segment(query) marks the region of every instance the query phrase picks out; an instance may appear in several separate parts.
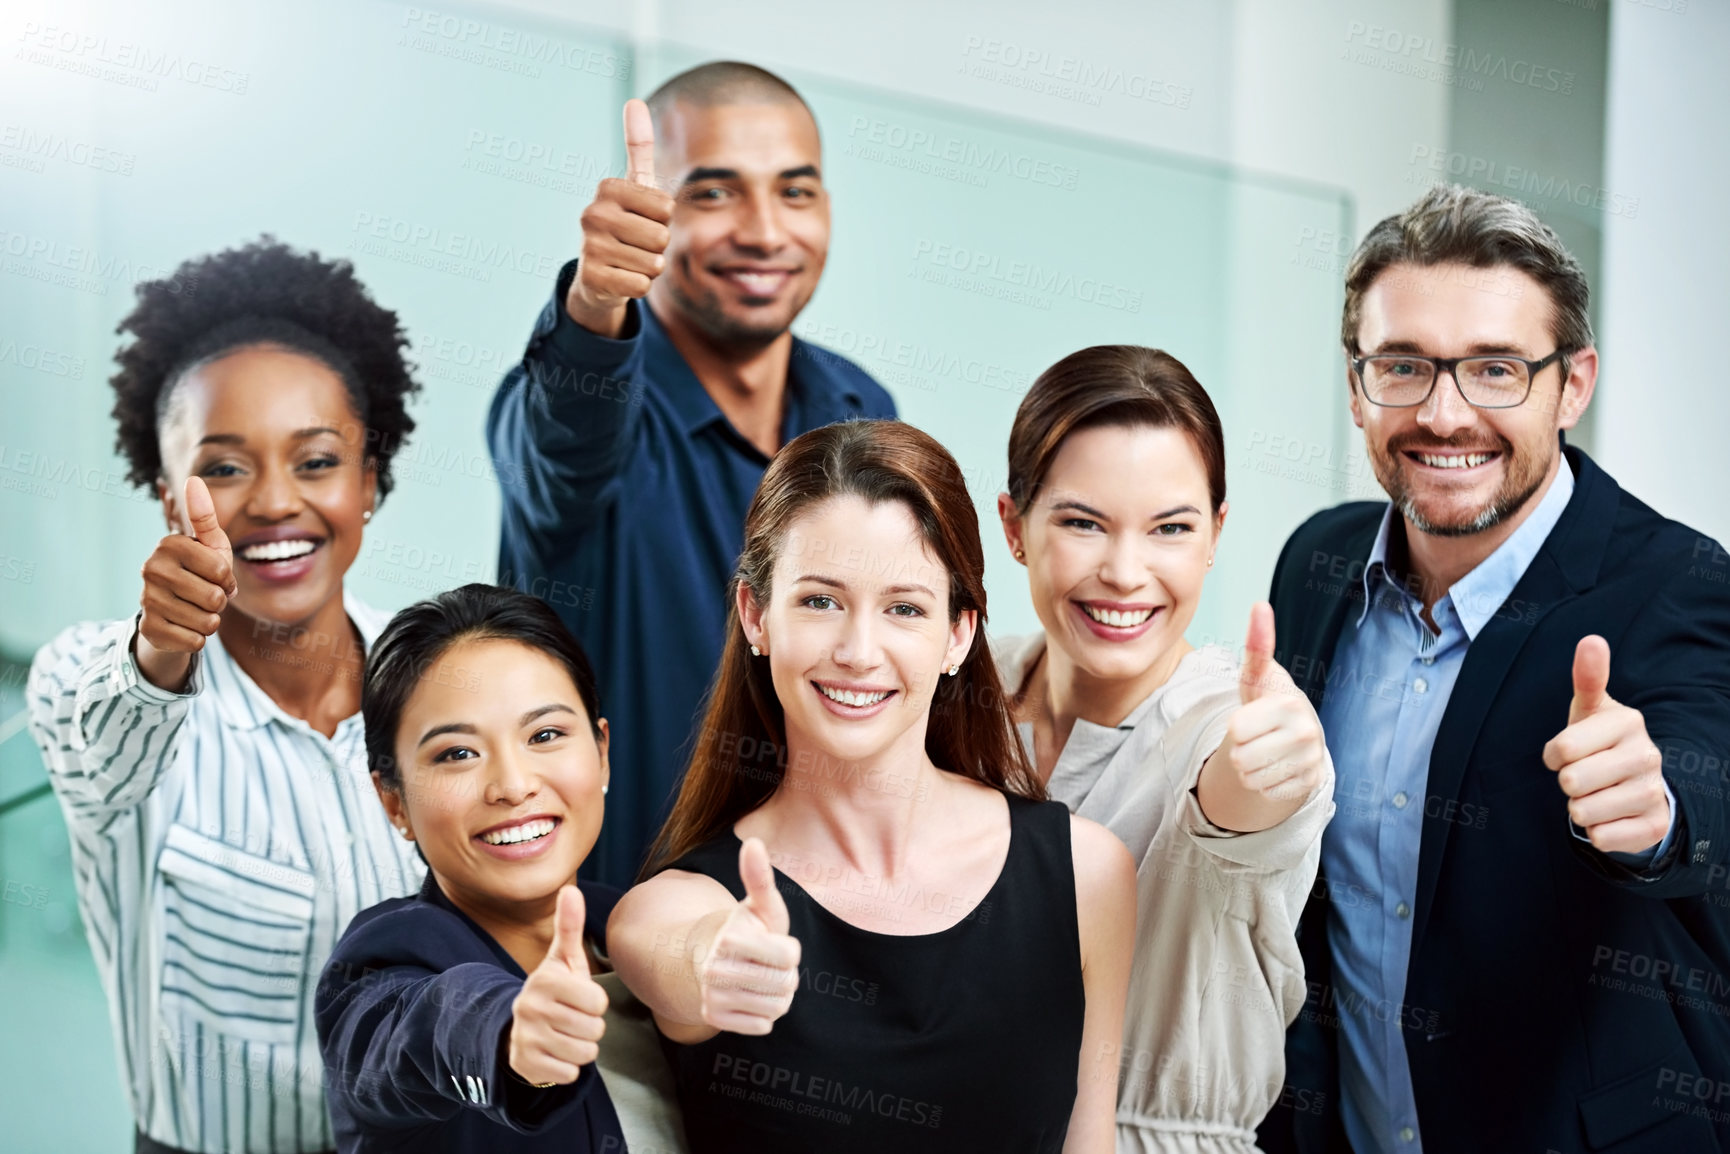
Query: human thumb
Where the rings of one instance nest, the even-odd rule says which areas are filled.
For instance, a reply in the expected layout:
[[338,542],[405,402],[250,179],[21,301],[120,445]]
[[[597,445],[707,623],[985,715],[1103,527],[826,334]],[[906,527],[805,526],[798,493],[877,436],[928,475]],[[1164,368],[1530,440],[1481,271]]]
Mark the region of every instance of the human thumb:
[[767,849],[760,839],[753,837],[743,843],[740,854],[739,867],[741,878],[746,890],[746,897],[742,905],[759,919],[772,933],[785,934],[789,932],[790,920],[785,903],[776,885]]

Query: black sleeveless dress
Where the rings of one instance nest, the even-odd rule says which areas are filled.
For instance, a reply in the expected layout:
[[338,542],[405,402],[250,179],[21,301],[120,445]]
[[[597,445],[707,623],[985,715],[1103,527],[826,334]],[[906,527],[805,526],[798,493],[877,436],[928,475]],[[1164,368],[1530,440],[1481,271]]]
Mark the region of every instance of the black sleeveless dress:
[[[774,877],[790,912],[790,931],[802,944],[800,984],[788,1013],[762,1038],[724,1032],[697,1046],[663,1042],[675,1073],[689,1143],[694,1153],[809,1154],[956,1152],[1057,1152],[1063,1144],[1076,1095],[1085,1006],[1068,813],[1063,804],[1010,797],[1011,838],[1006,863],[986,897],[958,923],[941,932],[906,937],[861,930],[828,911],[779,869]],[[741,842],[730,830],[674,862],[672,867],[712,877],[742,901],[745,893],[737,868]],[[938,910],[955,901],[953,894],[892,892],[876,878],[858,884],[860,902],[900,902]]]

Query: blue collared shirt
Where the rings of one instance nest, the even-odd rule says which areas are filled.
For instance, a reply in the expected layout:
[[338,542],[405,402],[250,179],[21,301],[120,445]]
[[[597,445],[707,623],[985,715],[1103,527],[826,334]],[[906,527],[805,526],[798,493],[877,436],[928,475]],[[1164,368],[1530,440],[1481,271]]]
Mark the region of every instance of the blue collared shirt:
[[[1342,1113],[1347,1135],[1358,1154],[1416,1154],[1421,1148],[1416,1102],[1400,1023],[1423,1008],[1403,1006],[1424,816],[1448,800],[1427,795],[1431,750],[1468,647],[1493,616],[1520,610],[1508,598],[1560,518],[1574,490],[1574,477],[1566,461],[1532,513],[1498,549],[1450,588],[1431,610],[1435,631],[1422,620],[1423,603],[1387,566],[1396,512],[1388,507],[1363,574],[1364,607],[1354,626],[1342,633],[1320,716],[1336,769],[1336,814],[1323,836],[1322,865],[1332,903],[1328,932],[1333,965],[1333,996],[1340,1024]],[[1627,865],[1643,866],[1669,850],[1674,829],[1646,855],[1612,855]]]
[[[623,339],[606,339],[575,325],[562,306],[575,261],[566,265],[531,337],[523,363],[507,374],[492,402],[487,429],[503,498],[499,580],[539,596],[557,610],[585,649],[598,677],[602,709],[611,726],[611,779],[603,829],[582,875],[627,888],[683,774],[691,735],[722,652],[730,581],[742,543],[744,518],[769,459],[730,424],[644,302],[630,302]],[[794,337],[784,406],[783,443],[806,431],[849,418],[894,418],[894,404],[882,387],[845,358]],[[740,750],[749,769],[773,770],[776,750]]]

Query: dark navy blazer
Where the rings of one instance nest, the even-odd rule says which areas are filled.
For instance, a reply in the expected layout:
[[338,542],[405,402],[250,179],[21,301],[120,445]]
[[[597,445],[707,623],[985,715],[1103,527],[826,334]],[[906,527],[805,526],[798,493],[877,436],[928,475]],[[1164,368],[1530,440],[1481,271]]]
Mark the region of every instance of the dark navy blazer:
[[[324,969],[316,999],[316,1024],[325,1063],[329,1103],[338,1150],[345,1154],[488,1152],[492,1154],[618,1154],[626,1149],[619,1121],[597,1068],[588,1064],[573,1084],[536,1090],[509,1070],[506,1048],[514,1001],[527,975],[496,941],[448,900],[429,871],[419,896],[384,901],[355,916]],[[609,886],[583,882],[587,936],[604,950],[606,920],[621,893]]]
[[[1715,540],[1659,515],[1624,491],[1581,451],[1568,447],[1577,480],[1569,505],[1514,590],[1468,649],[1430,758],[1402,1024],[1425,1152],[1520,1151],[1535,1154],[1703,1154],[1730,1149],[1730,580],[1730,556]],[[1543,746],[1568,724],[1575,645],[1590,632],[1605,636],[1611,649],[1610,697],[1641,711],[1676,802],[1676,845],[1666,859],[1636,873],[1574,836],[1556,777],[1542,762]],[[1362,607],[1362,574],[1386,504],[1357,502],[1319,513],[1293,533],[1279,560],[1272,591],[1281,661],[1312,699],[1352,690],[1331,669],[1335,644]],[[1333,893],[1322,875],[1299,925],[1309,998],[1289,1033],[1287,1086],[1259,1134],[1265,1150],[1316,1153],[1348,1150],[1339,1120],[1338,1041],[1327,927]]]

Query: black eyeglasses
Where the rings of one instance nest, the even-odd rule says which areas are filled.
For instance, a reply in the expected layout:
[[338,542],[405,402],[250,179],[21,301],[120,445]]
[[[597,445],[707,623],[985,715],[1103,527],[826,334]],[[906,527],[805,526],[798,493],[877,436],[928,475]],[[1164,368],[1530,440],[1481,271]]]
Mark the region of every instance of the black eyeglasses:
[[1412,407],[1426,402],[1443,372],[1451,375],[1465,400],[1477,408],[1496,409],[1517,407],[1525,402],[1537,373],[1564,356],[1559,347],[1554,353],[1536,361],[1505,354],[1444,358],[1407,354],[1359,356],[1350,361],[1367,400],[1384,407]]

